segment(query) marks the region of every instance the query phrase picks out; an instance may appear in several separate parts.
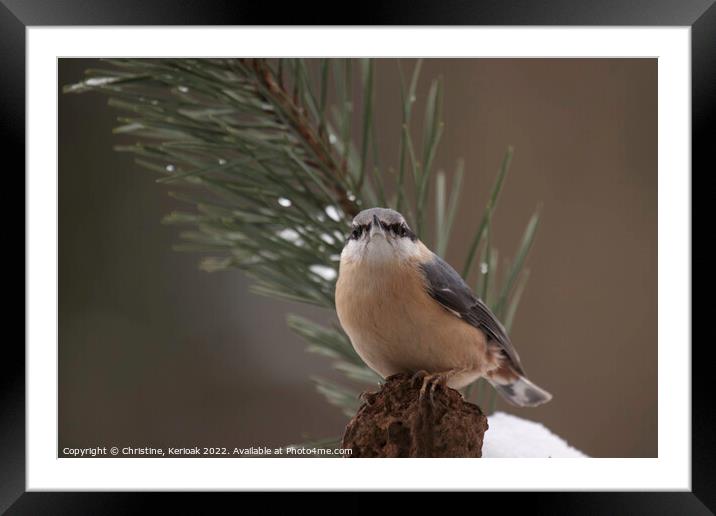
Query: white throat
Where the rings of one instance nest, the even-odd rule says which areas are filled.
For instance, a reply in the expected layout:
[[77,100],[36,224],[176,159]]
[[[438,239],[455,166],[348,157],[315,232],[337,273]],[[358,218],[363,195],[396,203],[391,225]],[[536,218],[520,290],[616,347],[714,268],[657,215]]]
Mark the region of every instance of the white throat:
[[367,264],[384,264],[394,261],[402,262],[415,257],[419,254],[419,248],[417,243],[408,238],[395,238],[378,235],[374,235],[369,238],[363,238],[359,240],[349,240],[342,252],[341,257],[341,261],[354,262],[363,262]]

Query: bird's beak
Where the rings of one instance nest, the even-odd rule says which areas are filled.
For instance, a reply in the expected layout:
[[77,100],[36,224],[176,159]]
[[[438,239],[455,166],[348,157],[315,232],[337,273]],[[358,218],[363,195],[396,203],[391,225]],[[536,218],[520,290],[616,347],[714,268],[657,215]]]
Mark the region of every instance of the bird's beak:
[[383,229],[379,219],[376,215],[373,215],[373,220],[371,225],[370,236],[372,238],[378,235],[386,237],[385,231]]

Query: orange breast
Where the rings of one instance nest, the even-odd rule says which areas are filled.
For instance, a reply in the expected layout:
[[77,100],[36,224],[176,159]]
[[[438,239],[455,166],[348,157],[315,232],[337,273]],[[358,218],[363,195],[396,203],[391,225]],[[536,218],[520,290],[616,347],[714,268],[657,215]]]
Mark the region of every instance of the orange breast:
[[450,370],[464,370],[478,374],[492,368],[484,334],[441,306],[428,294],[421,274],[414,263],[370,265],[358,263],[342,263],[336,290],[336,306],[339,319],[359,355],[373,369],[384,377],[399,372],[424,369],[430,372],[444,372]]

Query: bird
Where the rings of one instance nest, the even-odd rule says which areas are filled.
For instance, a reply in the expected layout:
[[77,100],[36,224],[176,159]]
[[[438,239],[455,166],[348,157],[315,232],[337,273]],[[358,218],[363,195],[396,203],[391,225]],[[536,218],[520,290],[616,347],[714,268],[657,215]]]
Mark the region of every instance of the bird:
[[553,395],[527,379],[518,354],[502,324],[482,300],[476,296],[455,269],[421,242],[400,213],[389,208],[370,208],[362,211],[354,217],[341,254],[335,292],[335,302],[338,319],[356,352],[369,368],[384,378],[401,373],[424,374],[421,399],[428,385],[431,395],[437,384],[459,390],[481,377],[490,382],[497,392],[511,404],[522,407],[533,407],[550,401]]

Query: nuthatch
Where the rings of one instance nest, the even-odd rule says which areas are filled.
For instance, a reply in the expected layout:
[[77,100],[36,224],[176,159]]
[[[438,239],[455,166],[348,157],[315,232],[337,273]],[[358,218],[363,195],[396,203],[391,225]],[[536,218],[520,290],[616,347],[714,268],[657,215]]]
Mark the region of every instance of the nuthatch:
[[375,208],[361,211],[353,220],[352,229],[341,255],[335,298],[338,317],[358,354],[369,367],[384,378],[397,373],[426,371],[433,388],[438,382],[459,390],[481,377],[487,379],[504,398],[517,406],[536,406],[550,400],[552,395],[526,379],[519,357],[502,325],[481,299],[476,297],[457,272],[447,263],[428,249],[409,228],[401,214],[390,209]]

